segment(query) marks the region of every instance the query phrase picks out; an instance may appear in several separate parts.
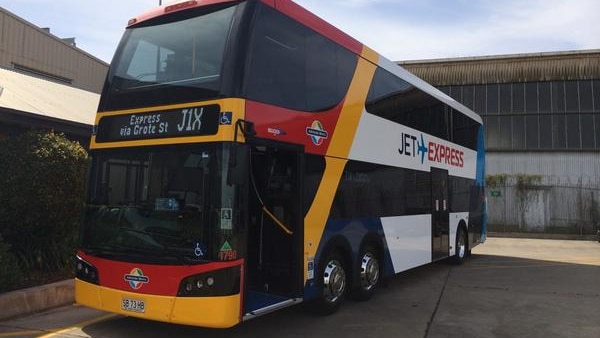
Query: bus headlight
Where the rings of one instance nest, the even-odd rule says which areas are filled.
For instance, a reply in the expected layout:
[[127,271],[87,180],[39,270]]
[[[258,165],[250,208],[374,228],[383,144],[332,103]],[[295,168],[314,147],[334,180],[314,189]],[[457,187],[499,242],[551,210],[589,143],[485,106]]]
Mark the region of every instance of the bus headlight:
[[99,284],[99,278],[97,269],[91,264],[84,260],[80,256],[76,256],[75,260],[76,278],[91,283],[95,284]]
[[181,281],[178,293],[178,296],[185,297],[190,297],[225,296],[238,294],[240,291],[241,265],[233,267],[217,270],[195,275],[189,276],[185,278]]

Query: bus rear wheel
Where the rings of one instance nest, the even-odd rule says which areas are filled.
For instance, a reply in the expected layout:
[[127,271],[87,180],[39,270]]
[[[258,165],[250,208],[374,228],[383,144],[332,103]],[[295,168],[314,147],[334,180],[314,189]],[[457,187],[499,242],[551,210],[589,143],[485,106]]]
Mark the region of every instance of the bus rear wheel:
[[456,236],[455,253],[452,258],[452,262],[458,265],[463,263],[466,259],[470,252],[469,253],[467,242],[467,233],[464,229],[464,227],[459,227]]
[[358,282],[356,286],[353,290],[353,298],[360,301],[365,301],[371,298],[375,292],[379,283],[381,275],[381,267],[376,250],[371,246],[367,246],[361,250],[359,257],[360,259],[358,268],[356,269],[358,274],[357,278]]

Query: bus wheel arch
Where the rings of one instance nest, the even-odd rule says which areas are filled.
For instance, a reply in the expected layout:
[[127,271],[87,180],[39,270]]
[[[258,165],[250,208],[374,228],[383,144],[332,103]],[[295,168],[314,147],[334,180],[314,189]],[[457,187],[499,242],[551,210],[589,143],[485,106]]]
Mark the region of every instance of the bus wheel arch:
[[468,243],[468,232],[466,224],[462,219],[458,225],[456,233],[455,242],[455,252],[451,259],[454,264],[462,264],[470,254],[470,249]]
[[381,281],[383,273],[383,245],[378,235],[374,234],[369,234],[362,240],[356,261],[353,287],[352,292],[352,296],[355,300],[362,301],[368,300],[373,296]]

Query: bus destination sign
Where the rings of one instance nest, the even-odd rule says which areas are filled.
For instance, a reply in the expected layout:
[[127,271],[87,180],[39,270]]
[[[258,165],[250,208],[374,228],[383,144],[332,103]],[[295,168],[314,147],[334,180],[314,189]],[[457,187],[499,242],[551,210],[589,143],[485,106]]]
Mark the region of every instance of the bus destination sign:
[[218,132],[220,112],[220,105],[208,105],[206,106],[194,107],[148,113],[140,113],[110,116],[102,117],[97,128],[96,142],[108,142],[163,138],[191,136],[213,135]]

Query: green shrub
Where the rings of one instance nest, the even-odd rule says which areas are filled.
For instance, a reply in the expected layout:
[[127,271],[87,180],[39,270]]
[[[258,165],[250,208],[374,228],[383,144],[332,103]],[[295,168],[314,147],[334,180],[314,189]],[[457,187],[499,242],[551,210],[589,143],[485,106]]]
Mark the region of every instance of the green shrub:
[[18,288],[18,287],[22,281],[22,273],[17,263],[16,258],[13,253],[9,251],[10,247],[7,243],[4,242],[2,237],[0,234],[0,293],[12,290]]
[[68,266],[74,251],[83,203],[87,163],[87,154],[84,148],[78,143],[68,140],[64,135],[42,131],[33,131],[0,141],[0,208],[0,232],[12,247],[12,251],[19,257],[24,269],[31,270],[56,271]]

